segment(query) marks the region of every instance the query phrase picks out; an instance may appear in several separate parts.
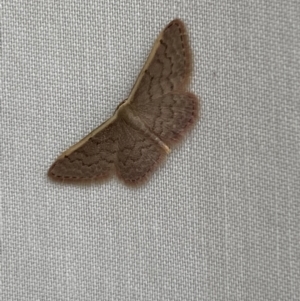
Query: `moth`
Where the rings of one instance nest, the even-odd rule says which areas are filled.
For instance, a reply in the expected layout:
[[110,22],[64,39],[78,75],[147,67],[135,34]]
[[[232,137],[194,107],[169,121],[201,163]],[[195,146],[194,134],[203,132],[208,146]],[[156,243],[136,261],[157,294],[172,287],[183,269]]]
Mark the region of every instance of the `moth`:
[[48,172],[49,177],[55,180],[68,181],[104,180],[116,174],[118,178],[128,185],[134,186],[142,183],[149,177],[159,164],[170,152],[170,147],[180,141],[197,120],[199,108],[199,101],[196,95],[187,91],[192,71],[192,57],[185,25],[181,20],[175,19],[169,23],[157,38],[149,55],[127,99],[120,103],[112,117],[106,121],[76,144],[60,155],[50,168]]

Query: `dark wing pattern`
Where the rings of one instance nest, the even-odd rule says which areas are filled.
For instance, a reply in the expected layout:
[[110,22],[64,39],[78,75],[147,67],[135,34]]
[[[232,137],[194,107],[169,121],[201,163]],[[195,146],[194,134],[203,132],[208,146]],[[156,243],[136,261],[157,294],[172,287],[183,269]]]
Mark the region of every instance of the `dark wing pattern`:
[[166,156],[166,152],[150,137],[137,128],[130,124],[122,123],[120,129],[120,135],[118,143],[118,149],[116,165],[116,171],[119,178],[129,185],[133,185],[144,182],[151,173],[157,166],[160,161]]
[[175,19],[165,29],[158,38],[153,48],[154,54],[150,54],[147,62],[138,79],[139,85],[136,89],[133,89],[133,95],[130,103],[132,107],[153,133],[159,136],[161,140],[170,145],[180,141],[186,132],[195,122],[198,116],[198,98],[190,92],[186,92],[186,88],[190,78],[192,65],[191,56],[191,52],[185,27],[182,21]]
[[73,146],[74,150],[70,149],[60,156],[51,167],[48,172],[49,176],[57,180],[68,180],[72,181],[94,179],[103,179],[109,177],[115,170],[114,165],[115,159],[116,161],[118,134],[118,122],[120,121],[115,120],[102,129],[94,135],[87,136],[84,143],[79,142],[80,147]]

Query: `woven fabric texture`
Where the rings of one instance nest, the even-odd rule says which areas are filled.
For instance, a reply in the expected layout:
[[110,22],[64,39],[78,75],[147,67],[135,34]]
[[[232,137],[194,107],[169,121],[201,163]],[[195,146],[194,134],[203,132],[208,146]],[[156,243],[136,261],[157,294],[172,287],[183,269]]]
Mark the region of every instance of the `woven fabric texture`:
[[[64,300],[300,300],[300,7],[300,1],[149,1],[24,1],[6,0],[2,6],[1,42],[2,52],[2,111],[1,175],[2,193],[2,293],[4,301]],[[102,184],[79,186],[53,183],[46,176],[47,170],[57,156],[109,117],[121,101],[127,97],[157,35],[175,17],[181,18],[187,26],[194,58],[194,68],[191,90],[201,98],[201,119],[182,144],[174,149],[164,164],[156,171],[147,184],[137,189],[130,189],[115,179]]]

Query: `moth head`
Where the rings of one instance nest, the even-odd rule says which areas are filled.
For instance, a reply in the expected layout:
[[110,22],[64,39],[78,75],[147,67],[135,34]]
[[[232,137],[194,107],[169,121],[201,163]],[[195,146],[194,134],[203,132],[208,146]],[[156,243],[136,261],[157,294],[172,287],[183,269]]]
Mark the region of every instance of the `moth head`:
[[114,113],[116,113],[121,106],[124,105],[127,99],[126,99],[122,101],[117,107]]

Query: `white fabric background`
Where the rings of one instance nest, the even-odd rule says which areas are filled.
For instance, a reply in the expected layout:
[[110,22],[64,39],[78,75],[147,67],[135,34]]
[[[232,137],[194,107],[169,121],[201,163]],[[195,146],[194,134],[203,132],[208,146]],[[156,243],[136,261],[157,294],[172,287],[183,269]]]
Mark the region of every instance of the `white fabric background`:
[[[300,300],[300,38],[300,1],[110,1],[8,1],[3,2],[2,19],[2,150],[1,171],[2,193],[2,252],[3,300],[250,300]],[[183,18],[189,31],[195,64],[191,90],[201,97],[201,119],[184,143],[173,151],[163,166],[157,171],[146,185],[138,189],[129,189],[114,179],[102,185],[78,186],[56,184],[48,180],[46,173],[50,165],[59,154],[109,117],[121,101],[126,98],[159,32],[175,17]]]

